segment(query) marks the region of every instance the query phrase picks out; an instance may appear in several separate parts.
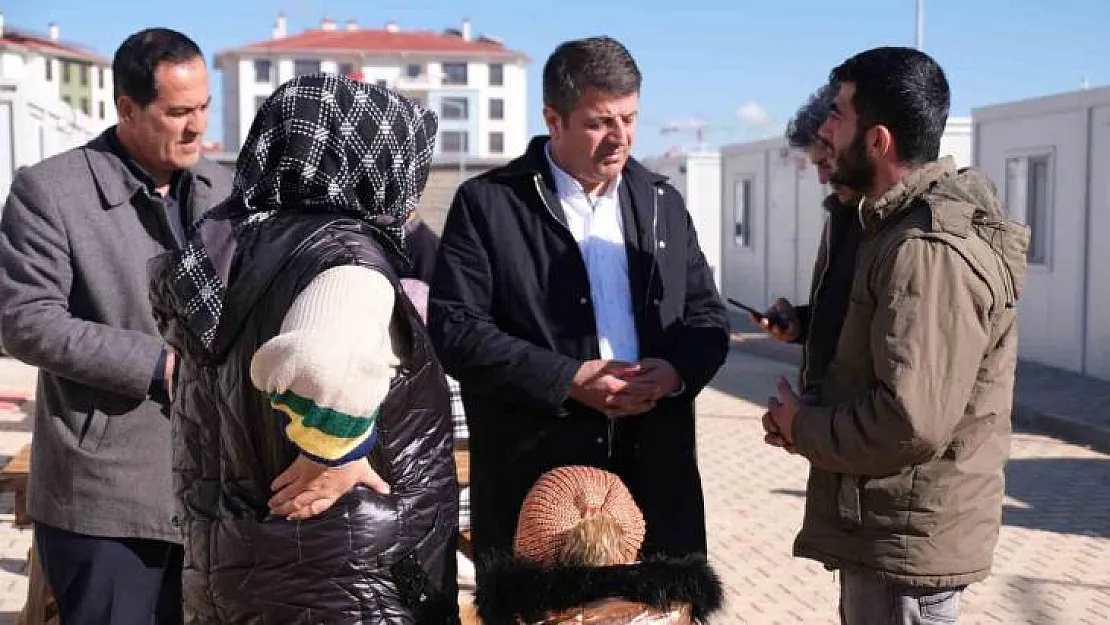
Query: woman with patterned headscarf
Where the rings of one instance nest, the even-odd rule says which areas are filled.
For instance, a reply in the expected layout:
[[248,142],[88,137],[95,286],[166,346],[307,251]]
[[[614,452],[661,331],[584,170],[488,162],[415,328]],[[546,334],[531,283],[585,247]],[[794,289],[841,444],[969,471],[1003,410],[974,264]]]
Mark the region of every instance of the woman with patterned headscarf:
[[310,75],[283,84],[260,108],[238,160],[233,196],[195,226],[187,247],[152,262],[152,301],[161,330],[179,355],[172,407],[175,485],[186,554],[184,585],[186,623],[453,623],[458,621],[454,544],[458,514],[448,389],[419,317],[397,279],[406,264],[403,226],[427,181],[437,124],[433,115],[393,91],[332,75]]

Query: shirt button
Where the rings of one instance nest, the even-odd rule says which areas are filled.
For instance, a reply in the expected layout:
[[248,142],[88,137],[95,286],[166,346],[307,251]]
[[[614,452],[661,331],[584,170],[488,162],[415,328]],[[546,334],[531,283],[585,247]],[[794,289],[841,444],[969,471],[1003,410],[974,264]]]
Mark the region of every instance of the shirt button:
[[659,307],[661,303],[661,300],[657,298],[652,300],[654,301],[653,302],[654,306]]
[[597,444],[599,444],[599,445],[604,443],[604,439],[602,437],[598,437],[596,440]]
[[581,303],[580,304],[584,305],[588,304],[588,298],[585,297],[581,297],[579,301]]

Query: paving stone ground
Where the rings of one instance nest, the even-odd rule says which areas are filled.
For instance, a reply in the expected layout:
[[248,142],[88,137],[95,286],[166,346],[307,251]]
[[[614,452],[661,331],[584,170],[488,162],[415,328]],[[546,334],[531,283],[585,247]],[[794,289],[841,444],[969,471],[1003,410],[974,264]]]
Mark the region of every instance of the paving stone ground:
[[[727,609],[714,623],[760,624],[836,624],[837,585],[835,575],[813,562],[790,557],[790,546],[801,521],[807,462],[762,444],[760,421],[764,403],[778,375],[793,376],[793,367],[734,353],[713,386],[699,400],[699,451],[708,511],[711,558],[727,586]],[[961,625],[1089,625],[1110,623],[1110,457],[1031,432],[1014,435],[1004,513],[1004,525],[997,550],[993,574],[987,581],[971,586],[963,599]]]
[[[726,585],[727,607],[712,623],[755,625],[836,625],[836,577],[815,563],[790,557],[790,546],[801,521],[806,470],[805,461],[762,444],[759,419],[777,376],[794,377],[792,366],[734,351],[716,381],[699,399],[699,455],[707,501],[711,559]],[[1110,456],[1034,433],[1020,432],[1014,437],[1002,531],[991,579],[971,587],[964,597],[961,625],[1093,625],[1110,623]],[[0,496],[0,625],[12,624],[26,594],[26,556],[31,533],[12,528],[12,498]],[[11,456],[30,439],[28,419],[22,410],[0,410],[0,456]],[[0,389],[29,384],[26,372],[0,359]]]

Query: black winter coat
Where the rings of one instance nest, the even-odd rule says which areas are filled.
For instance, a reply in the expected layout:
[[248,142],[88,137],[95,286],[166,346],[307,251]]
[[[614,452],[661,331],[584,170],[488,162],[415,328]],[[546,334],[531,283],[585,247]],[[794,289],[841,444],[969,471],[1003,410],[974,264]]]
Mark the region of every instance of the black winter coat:
[[[230,287],[211,353],[184,326],[183,304],[170,288],[173,257],[155,259],[152,298],[161,329],[181,356],[173,410],[173,466],[179,514],[175,519],[185,534],[184,597],[187,623],[375,624],[380,623],[457,623],[458,616],[454,555],[458,501],[448,389],[417,313],[403,293],[381,246],[359,222],[334,216],[277,215],[257,228],[253,237],[231,241],[238,249],[209,251],[213,258],[231,259]],[[397,300],[392,323],[409,339],[402,349],[401,373],[392,385],[379,414],[380,438],[372,453],[371,464],[393,490],[387,497],[358,486],[317,517],[299,524],[268,514],[271,481],[292,463],[299,452],[284,436],[282,417],[252,385],[249,374],[251,359],[258,347],[278,333],[286,311],[303,288],[325,269],[341,265],[362,265],[378,269],[394,282]],[[233,226],[218,216],[201,224],[203,240],[221,240],[216,231]]]
[[555,466],[577,464],[609,469],[625,481],[647,519],[646,551],[682,555],[706,551],[703,498],[695,450],[694,398],[722,366],[729,347],[728,320],[681,195],[661,177],[630,160],[622,175],[620,191],[632,302],[641,358],[659,357],[673,364],[686,386],[679,396],[662,399],[651,412],[610,422],[604,415],[568,398],[572,378],[584,360],[599,358],[598,339],[585,261],[566,223],[544,153],[545,137],[538,137],[521,158],[464,183],[456,195],[444,227],[429,302],[429,332],[447,372],[460,381],[470,434],[472,535],[476,554],[510,550],[520,505],[534,480]]

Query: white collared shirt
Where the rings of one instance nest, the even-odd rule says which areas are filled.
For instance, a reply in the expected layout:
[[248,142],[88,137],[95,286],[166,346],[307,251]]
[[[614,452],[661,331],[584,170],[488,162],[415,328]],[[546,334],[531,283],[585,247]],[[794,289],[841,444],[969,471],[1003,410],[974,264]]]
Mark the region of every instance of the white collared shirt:
[[558,197],[567,221],[567,226],[578,245],[586,266],[598,337],[598,345],[601,358],[636,363],[639,359],[639,346],[633,310],[623,223],[618,190],[620,182],[619,177],[608,185],[603,192],[593,197],[587,194],[581,184],[557,165],[551,155],[549,143],[545,148],[545,153],[553,175]]

